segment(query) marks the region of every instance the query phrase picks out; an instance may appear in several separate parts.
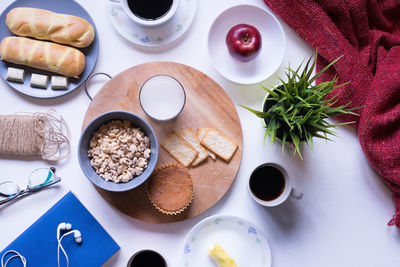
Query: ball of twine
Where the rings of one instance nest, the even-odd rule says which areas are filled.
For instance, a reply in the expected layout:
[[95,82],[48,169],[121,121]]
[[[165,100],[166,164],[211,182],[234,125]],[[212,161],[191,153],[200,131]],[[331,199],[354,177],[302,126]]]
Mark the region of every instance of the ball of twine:
[[0,115],[0,154],[7,155],[18,155],[22,156],[39,155],[46,160],[60,160],[66,158],[70,152],[69,129],[64,119],[54,110],[50,110],[46,113],[39,112],[35,113],[19,113],[12,115]]

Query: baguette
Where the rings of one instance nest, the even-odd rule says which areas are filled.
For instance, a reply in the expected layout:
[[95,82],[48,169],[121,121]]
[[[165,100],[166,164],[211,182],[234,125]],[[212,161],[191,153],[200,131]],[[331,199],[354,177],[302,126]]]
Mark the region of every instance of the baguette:
[[0,48],[0,59],[9,62],[17,64],[29,66],[40,69],[60,74],[64,76],[79,78],[78,76],[83,72],[85,65],[85,57],[83,53],[74,48],[61,45],[49,42],[34,40],[22,37],[6,37],[1,41]]
[[76,16],[56,13],[47,10],[35,8],[22,8],[15,8],[8,12],[6,16],[6,23],[11,32],[19,36],[30,37],[42,40],[50,40],[59,43],[69,45],[80,48],[86,47],[90,45],[94,39],[95,35],[93,26],[87,21],[82,18]]

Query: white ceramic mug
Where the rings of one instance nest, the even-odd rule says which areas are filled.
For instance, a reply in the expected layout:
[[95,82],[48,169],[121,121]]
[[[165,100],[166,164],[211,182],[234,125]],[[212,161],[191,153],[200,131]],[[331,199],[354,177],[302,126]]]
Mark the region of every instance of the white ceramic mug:
[[172,2],[171,6],[167,12],[163,15],[158,18],[154,19],[148,19],[142,18],[134,14],[130,8],[128,4],[128,0],[109,0],[113,2],[119,3],[121,4],[124,11],[129,17],[131,19],[138,24],[144,26],[158,26],[162,25],[167,22],[173,17],[177,10],[179,5],[180,0],[172,0]]
[[[153,253],[152,257],[153,256],[157,255],[159,258],[159,259],[163,261],[163,265],[166,267],[170,266],[169,265],[166,259],[158,252],[154,250],[150,249],[145,249],[138,251],[133,255],[132,255],[127,264],[127,267],[130,267],[135,266],[134,263],[134,261],[139,255],[145,253]],[[143,266],[140,264],[136,266]],[[149,255],[146,256],[149,257]],[[142,261],[141,263],[143,264]],[[159,266],[158,264],[157,266]]]
[[[250,176],[248,184],[248,190],[252,198],[258,203],[264,206],[272,207],[277,206],[281,204],[288,199],[289,195],[293,198],[298,199],[302,198],[303,194],[300,192],[296,191],[293,187],[292,179],[290,177],[284,169],[284,168],[279,165],[275,163],[264,163],[255,168]],[[280,171],[283,176],[285,183],[283,190],[281,194],[275,198],[271,200],[265,200],[261,199],[254,194],[250,187],[250,180],[256,170],[266,166],[270,166],[275,168]],[[268,179],[268,177],[264,178]]]

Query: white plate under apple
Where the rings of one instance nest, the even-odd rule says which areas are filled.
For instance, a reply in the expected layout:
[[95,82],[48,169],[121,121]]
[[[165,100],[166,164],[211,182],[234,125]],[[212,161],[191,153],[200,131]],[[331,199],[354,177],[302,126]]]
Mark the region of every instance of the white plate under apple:
[[[281,25],[274,15],[267,10],[253,5],[237,5],[226,10],[217,17],[211,26],[208,37],[208,52],[213,65],[218,72],[227,79],[233,82],[241,84],[253,84],[261,82],[270,77],[279,68],[284,56],[286,41],[284,32]],[[226,43],[226,37],[229,30],[237,24],[248,24],[254,26],[260,33],[262,37],[262,43],[261,50],[255,58],[247,62],[240,61],[230,55]]]

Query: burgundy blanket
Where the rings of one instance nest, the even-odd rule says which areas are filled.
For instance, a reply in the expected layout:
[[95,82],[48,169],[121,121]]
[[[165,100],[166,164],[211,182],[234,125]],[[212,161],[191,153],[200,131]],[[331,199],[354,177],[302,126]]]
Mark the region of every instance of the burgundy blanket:
[[[317,65],[317,69],[324,67],[328,61],[332,61],[342,55],[344,56],[319,81],[324,81],[337,75],[340,82],[350,82],[349,85],[337,89],[340,105],[350,102],[352,107],[363,106],[359,111],[360,117],[356,118],[359,138],[363,150],[370,163],[381,176],[383,180],[393,191],[393,198],[396,208],[395,214],[388,224],[400,227],[400,1],[348,0],[264,0],[267,5],[301,36],[309,45],[318,50],[319,58]],[[354,117],[341,117],[345,121],[350,120],[354,121]]]

